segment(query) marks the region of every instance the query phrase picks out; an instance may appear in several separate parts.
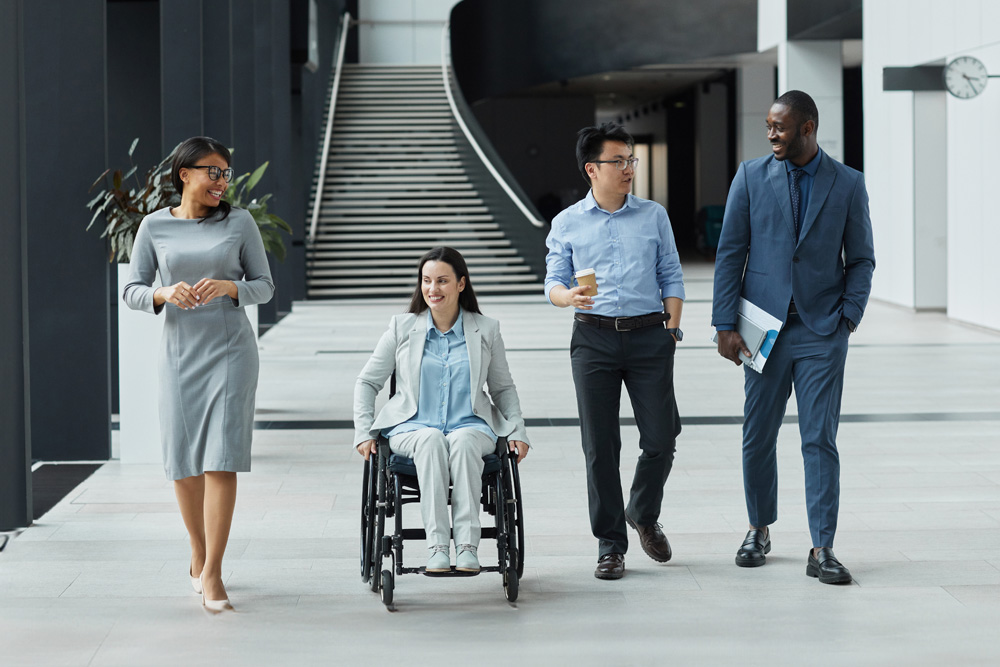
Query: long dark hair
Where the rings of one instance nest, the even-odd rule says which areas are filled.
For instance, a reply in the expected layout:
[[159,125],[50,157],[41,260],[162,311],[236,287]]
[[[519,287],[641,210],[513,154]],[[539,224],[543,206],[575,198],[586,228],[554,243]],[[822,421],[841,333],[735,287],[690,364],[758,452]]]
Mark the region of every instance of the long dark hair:
[[[181,143],[175,150],[171,171],[171,182],[178,194],[182,196],[184,185],[179,173],[182,168],[191,168],[208,155],[218,154],[225,160],[227,166],[231,165],[231,154],[228,148],[218,141],[209,137],[200,136],[190,138]],[[231,212],[231,203],[221,200],[216,210],[211,212],[199,221],[199,223],[218,215],[218,220],[225,220]]]
[[428,309],[421,288],[423,276],[422,271],[424,264],[429,261],[444,262],[451,266],[458,282],[465,278],[465,289],[459,293],[459,306],[466,311],[482,314],[477,301],[466,262],[461,254],[456,250],[449,247],[439,246],[432,249],[423,255],[418,263],[417,278],[416,286],[407,312],[419,314]]

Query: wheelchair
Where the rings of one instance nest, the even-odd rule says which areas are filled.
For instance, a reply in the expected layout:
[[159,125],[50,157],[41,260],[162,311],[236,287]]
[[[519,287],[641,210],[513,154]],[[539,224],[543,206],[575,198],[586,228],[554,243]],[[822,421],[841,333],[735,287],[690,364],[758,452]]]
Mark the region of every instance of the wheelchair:
[[[453,565],[450,572],[428,574],[423,567],[405,567],[403,557],[404,541],[427,539],[424,528],[403,528],[403,506],[419,502],[420,496],[415,467],[411,459],[392,453],[386,438],[380,436],[377,447],[377,461],[374,453],[365,461],[361,509],[361,577],[392,611],[395,576],[420,572],[426,576],[475,576],[480,573],[458,572]],[[494,520],[494,526],[482,525],[482,539],[497,539],[498,565],[482,565],[480,572],[501,572],[504,594],[509,603],[518,598],[518,582],[523,573],[524,535],[521,492],[516,456],[510,454],[506,438],[498,438],[497,448],[494,454],[485,455],[481,501],[482,507]]]

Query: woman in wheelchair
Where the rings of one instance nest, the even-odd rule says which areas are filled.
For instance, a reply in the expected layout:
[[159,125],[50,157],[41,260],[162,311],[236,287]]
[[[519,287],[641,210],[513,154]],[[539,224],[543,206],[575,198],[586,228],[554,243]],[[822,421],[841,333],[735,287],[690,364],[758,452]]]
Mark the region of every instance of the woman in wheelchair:
[[[448,572],[451,568],[448,503],[449,477],[453,487],[451,497],[457,571],[477,573],[480,569],[477,551],[481,533],[479,510],[483,456],[494,452],[498,436],[506,437],[519,462],[526,456],[529,446],[515,386],[510,375],[498,322],[481,314],[463,256],[451,247],[436,247],[424,255],[419,262],[417,280],[408,312],[393,317],[357,380],[354,395],[355,447],[366,460],[376,451],[378,435],[387,436],[391,452],[413,459],[421,489],[420,505],[429,551],[426,572]],[[396,372],[396,392],[375,418],[374,413],[376,396],[392,373]],[[482,389],[485,381],[490,395]]]

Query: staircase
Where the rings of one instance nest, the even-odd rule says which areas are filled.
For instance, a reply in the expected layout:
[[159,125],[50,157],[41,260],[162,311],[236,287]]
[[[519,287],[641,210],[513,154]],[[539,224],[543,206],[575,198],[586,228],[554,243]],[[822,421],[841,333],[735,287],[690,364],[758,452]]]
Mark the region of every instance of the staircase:
[[435,245],[456,247],[466,258],[476,294],[542,294],[542,284],[514,248],[471,183],[458,146],[464,138],[449,109],[440,66],[344,65],[337,102],[325,181],[315,189],[322,197],[317,234],[307,256],[308,298],[315,299],[370,297],[407,297],[414,291],[418,258]]

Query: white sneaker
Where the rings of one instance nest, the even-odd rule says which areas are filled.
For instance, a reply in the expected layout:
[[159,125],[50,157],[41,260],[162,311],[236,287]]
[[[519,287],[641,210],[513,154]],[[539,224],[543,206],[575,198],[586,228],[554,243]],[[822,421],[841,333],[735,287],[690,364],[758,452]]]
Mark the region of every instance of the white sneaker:
[[436,545],[430,548],[430,553],[425,570],[426,572],[435,573],[448,572],[451,570],[450,551],[449,545]]
[[458,553],[456,561],[456,570],[463,572],[479,572],[481,568],[477,554],[477,546],[469,544],[456,545]]

